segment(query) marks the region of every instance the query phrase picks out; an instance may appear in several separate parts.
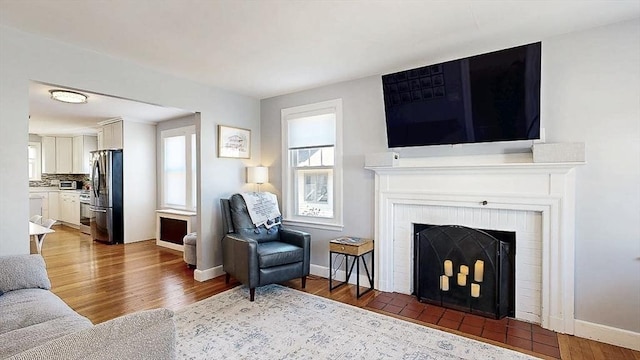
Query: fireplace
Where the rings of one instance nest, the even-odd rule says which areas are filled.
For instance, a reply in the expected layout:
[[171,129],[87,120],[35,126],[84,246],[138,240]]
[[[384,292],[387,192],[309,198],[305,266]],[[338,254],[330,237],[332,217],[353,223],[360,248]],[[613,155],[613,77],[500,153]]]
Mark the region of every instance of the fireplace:
[[456,225],[440,225],[415,224],[414,267],[414,288],[416,296],[420,301],[497,319],[507,316],[515,317],[515,232],[509,232],[477,229]]
[[414,224],[430,224],[439,225],[454,224],[481,229],[495,229],[516,232],[518,248],[515,261],[515,318],[539,324],[544,328],[563,333],[574,334],[574,324],[575,166],[581,163],[532,163],[531,154],[511,154],[482,156],[401,159],[397,166],[367,168],[375,172],[375,225],[376,256],[375,261],[376,277],[375,289],[410,294],[414,293]]

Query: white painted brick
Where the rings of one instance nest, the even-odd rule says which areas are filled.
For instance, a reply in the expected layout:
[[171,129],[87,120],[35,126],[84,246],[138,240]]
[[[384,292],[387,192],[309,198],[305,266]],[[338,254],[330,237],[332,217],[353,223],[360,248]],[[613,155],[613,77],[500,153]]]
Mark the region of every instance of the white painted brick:
[[462,208],[442,206],[399,205],[394,208],[395,213],[394,230],[394,279],[395,291],[403,293],[411,293],[413,285],[413,224],[431,224],[436,225],[457,224],[482,229],[515,231],[517,235],[516,244],[516,312],[527,314],[527,318],[540,318],[541,278],[542,247],[541,240],[541,231],[542,217],[540,212],[493,209],[473,208]]

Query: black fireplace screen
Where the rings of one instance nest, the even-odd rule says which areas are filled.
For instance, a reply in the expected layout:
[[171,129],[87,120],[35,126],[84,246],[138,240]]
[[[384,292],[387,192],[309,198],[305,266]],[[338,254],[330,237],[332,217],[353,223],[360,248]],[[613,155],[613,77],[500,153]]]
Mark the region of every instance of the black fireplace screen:
[[436,226],[416,225],[414,287],[417,298],[421,301],[497,319],[507,316],[514,316],[515,306],[515,276],[515,233],[509,232],[482,230],[454,225]]

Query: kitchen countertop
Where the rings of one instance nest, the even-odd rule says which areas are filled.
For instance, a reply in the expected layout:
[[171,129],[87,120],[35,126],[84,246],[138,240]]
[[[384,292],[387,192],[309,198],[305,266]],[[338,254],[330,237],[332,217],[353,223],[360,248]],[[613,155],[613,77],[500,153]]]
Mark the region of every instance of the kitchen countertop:
[[29,187],[29,193],[48,192],[56,192],[73,193],[77,193],[79,194],[83,192],[88,190],[77,189],[73,190],[61,190],[56,186],[54,187]]
[[54,186],[50,187],[29,187],[29,192],[42,192],[55,191],[59,191],[59,189],[57,186]]

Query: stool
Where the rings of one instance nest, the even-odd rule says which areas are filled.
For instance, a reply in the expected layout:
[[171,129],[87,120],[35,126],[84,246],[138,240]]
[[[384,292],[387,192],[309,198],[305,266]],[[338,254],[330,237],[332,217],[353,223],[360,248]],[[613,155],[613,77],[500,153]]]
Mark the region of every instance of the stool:
[[196,245],[197,235],[196,231],[188,234],[184,236],[183,241],[183,256],[184,260],[190,268],[195,268],[197,264]]

